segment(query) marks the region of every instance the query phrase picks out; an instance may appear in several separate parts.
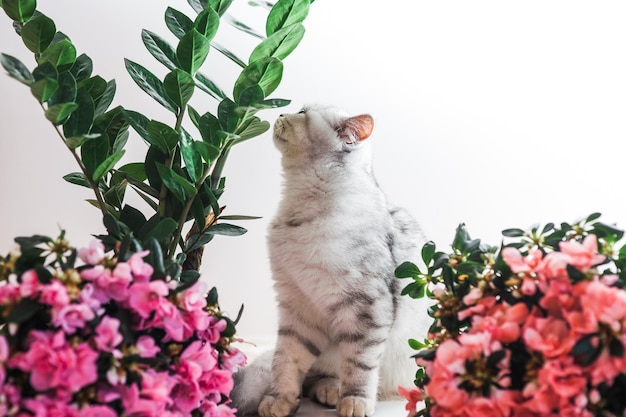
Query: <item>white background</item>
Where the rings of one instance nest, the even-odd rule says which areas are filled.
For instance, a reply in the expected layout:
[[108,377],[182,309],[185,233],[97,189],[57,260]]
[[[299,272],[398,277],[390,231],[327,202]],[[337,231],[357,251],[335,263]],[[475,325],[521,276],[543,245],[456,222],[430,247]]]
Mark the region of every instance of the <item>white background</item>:
[[[279,112],[295,112],[305,103],[317,102],[337,105],[355,114],[368,112],[375,117],[374,164],[378,180],[392,202],[407,207],[421,223],[428,236],[442,248],[450,243],[458,223],[465,222],[473,236],[498,245],[501,229],[547,222],[573,221],[594,211],[602,212],[605,221],[626,228],[624,177],[624,141],[626,137],[626,5],[620,1],[428,1],[316,0],[306,21],[307,33],[299,48],[285,62],[284,80],[274,96],[294,100],[289,108],[260,114],[272,122]],[[55,234],[62,227],[76,246],[89,242],[90,234],[101,233],[100,213],[82,200],[92,197],[88,190],[66,183],[60,177],[77,169],[26,87],[0,74],[0,252],[7,253],[16,235]],[[275,332],[275,312],[264,236],[281,194],[279,156],[267,133],[234,149],[225,172],[228,182],[222,201],[229,214],[259,215],[264,219],[239,224],[250,229],[244,237],[215,239],[205,250],[202,278],[219,289],[223,308],[233,317],[243,302],[246,310],[239,326],[239,336],[253,341]],[[192,15],[185,0],[72,0],[41,0],[38,5],[79,48],[94,59],[95,72],[107,79],[116,78],[119,87],[115,103],[143,112],[147,116],[173,124],[170,115],[132,83],[123,66],[125,56],[164,76],[166,71],[145,51],[139,34],[144,27],[174,42],[163,22],[163,12],[168,5]],[[229,92],[240,69],[214,51],[202,70]],[[8,17],[0,15],[0,51],[19,57],[32,69],[34,61],[12,29]],[[255,41],[226,27],[217,40],[246,60]],[[248,6],[244,0],[236,0],[230,14],[262,31],[266,10]],[[142,141],[133,133],[125,162],[142,159],[146,148]],[[199,91],[193,105],[201,111],[214,110],[216,102]]]

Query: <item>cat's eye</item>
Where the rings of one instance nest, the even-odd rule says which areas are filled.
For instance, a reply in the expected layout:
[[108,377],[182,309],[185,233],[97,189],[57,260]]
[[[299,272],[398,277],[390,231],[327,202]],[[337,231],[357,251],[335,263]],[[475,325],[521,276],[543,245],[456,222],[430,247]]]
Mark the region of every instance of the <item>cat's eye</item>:
[[302,109],[296,114],[304,114],[306,113],[306,109]]

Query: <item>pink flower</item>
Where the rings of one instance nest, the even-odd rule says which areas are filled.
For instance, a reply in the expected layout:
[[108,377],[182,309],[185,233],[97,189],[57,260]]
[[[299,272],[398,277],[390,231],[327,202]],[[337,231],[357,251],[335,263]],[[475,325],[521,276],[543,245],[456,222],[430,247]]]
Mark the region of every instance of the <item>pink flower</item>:
[[425,399],[425,393],[421,390],[415,387],[409,388],[405,388],[399,385],[398,392],[401,396],[407,400],[407,405],[406,403],[405,408],[408,412],[407,417],[411,417],[415,415],[417,411],[418,404]]
[[244,353],[237,349],[231,347],[221,355],[222,365],[223,368],[232,371],[241,367],[245,366],[247,362],[247,358]]
[[153,370],[148,370],[142,373],[142,383],[141,395],[142,397],[151,399],[160,404],[167,405],[171,404],[172,400],[170,397],[170,393],[176,382],[176,378],[171,376],[166,372],[157,372]]
[[104,246],[101,241],[97,240],[92,240],[87,248],[79,248],[77,251],[78,256],[81,260],[87,264],[93,265],[97,265],[104,259],[105,253]]
[[156,280],[157,281],[135,283],[129,288],[128,302],[131,308],[143,318],[148,318],[159,306],[161,302],[161,298],[167,296],[170,291],[164,281]]
[[[102,293],[106,298],[118,301],[124,301],[128,296],[127,290],[132,281],[132,277],[124,267],[119,266],[127,264],[118,264],[113,273],[101,265],[98,265],[92,268],[81,271],[81,277],[85,280],[94,282],[96,291]],[[100,296],[103,302],[107,301]]]
[[160,347],[156,346],[153,338],[149,336],[143,335],[145,336],[140,336],[136,344],[136,347],[138,351],[139,356],[143,358],[152,358],[156,356],[160,350]]
[[218,318],[214,316],[208,316],[209,323],[206,330],[199,333],[199,336],[210,343],[213,344],[217,343],[221,337],[221,333],[226,329],[227,325],[226,320]]
[[0,305],[5,304],[11,304],[16,303],[20,295],[19,294],[20,290],[18,285],[13,284],[3,280],[0,284]]
[[178,305],[184,310],[188,312],[199,311],[203,310],[207,306],[207,302],[205,298],[205,294],[207,285],[203,282],[199,281],[191,287],[181,293],[177,294]]
[[153,267],[149,264],[144,262],[143,258],[149,254],[149,251],[145,250],[147,251],[138,252],[132,255],[131,256],[128,261],[128,264],[133,275],[135,282],[148,282],[151,278],[154,271]]
[[579,366],[575,365],[572,357],[563,357],[555,360],[547,361],[539,371],[538,379],[538,383],[551,388],[553,392],[562,398],[568,399],[576,396],[581,393],[585,392],[587,381],[582,369]]
[[165,410],[165,403],[163,402],[154,401],[148,398],[143,398],[139,389],[136,383],[134,383],[129,386],[124,385],[120,386],[122,404],[125,411],[125,415],[147,417],[160,417]]
[[98,325],[95,330],[96,334],[94,340],[98,349],[108,352],[113,352],[118,345],[122,343],[123,337],[119,332],[120,322],[118,319],[108,316],[104,316]]
[[218,405],[213,402],[207,401],[204,401],[200,408],[200,411],[203,412],[203,417],[236,417],[236,410],[225,404],[220,404]]
[[62,328],[67,334],[71,334],[84,327],[85,323],[95,318],[95,314],[88,305],[82,304],[68,304],[60,309],[53,311],[53,317],[52,321],[54,325]]
[[86,343],[82,343],[74,348],[66,342],[64,334],[61,330],[56,333],[36,331],[31,331],[29,335],[31,341],[28,351],[13,356],[9,363],[10,367],[16,367],[26,372],[30,372],[30,380],[32,387],[39,391],[45,391],[52,388],[62,388],[75,392],[97,380],[97,373],[96,360],[98,356]]
[[19,288],[20,296],[25,298],[30,297],[36,295],[40,288],[40,284],[38,279],[37,274],[34,270],[28,270],[21,275]]
[[580,270],[585,271],[605,261],[606,256],[598,253],[597,240],[595,235],[590,234],[584,238],[582,243],[572,240],[560,242],[559,245],[561,252],[570,256],[570,264]]
[[522,255],[518,249],[511,247],[502,248],[501,255],[506,264],[508,265],[512,272],[516,274],[521,273],[528,273],[535,272],[541,263],[543,256],[541,250],[534,248],[530,250],[528,256],[524,257]]
[[115,411],[107,406],[103,405],[91,405],[93,406],[88,406],[79,411],[78,417],[116,417],[119,415]]
[[569,353],[574,345],[575,341],[570,331],[567,323],[563,320],[552,317],[542,318],[531,315],[525,325],[523,332],[523,339],[528,347],[533,350],[540,352],[547,358],[552,358]]
[[76,409],[65,401],[60,401],[59,399],[41,395],[34,398],[26,398],[23,400],[24,408],[32,412],[37,417],[78,417],[78,413]]
[[182,341],[184,338],[184,333],[185,323],[180,312],[177,307],[166,299],[164,298],[159,302],[155,317],[150,323],[150,325],[159,327],[165,330],[170,339],[177,341]]
[[40,299],[42,303],[50,305],[55,308],[59,309],[69,304],[71,300],[68,294],[67,289],[61,282],[57,280],[53,280],[50,284],[42,286]]

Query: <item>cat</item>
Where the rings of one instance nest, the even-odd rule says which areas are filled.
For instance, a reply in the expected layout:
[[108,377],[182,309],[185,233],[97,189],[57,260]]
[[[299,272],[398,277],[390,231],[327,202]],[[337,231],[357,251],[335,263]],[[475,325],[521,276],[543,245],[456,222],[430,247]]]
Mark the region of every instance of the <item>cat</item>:
[[296,114],[280,115],[274,125],[273,142],[281,153],[284,184],[282,199],[268,232],[268,249],[279,313],[277,343],[274,350],[236,373],[232,399],[239,416],[258,413],[263,417],[285,417],[295,412],[303,395],[336,409],[340,417],[365,417],[374,414],[376,400],[397,399],[397,386],[411,386],[417,369],[409,357],[414,353],[408,345],[408,339],[426,335],[427,306],[406,296],[400,296],[402,282],[394,277],[394,269],[404,261],[418,259],[423,236],[417,224],[405,210],[389,206],[373,174],[369,138],[373,130],[373,118],[366,114],[350,117],[342,110],[325,106],[308,106]]

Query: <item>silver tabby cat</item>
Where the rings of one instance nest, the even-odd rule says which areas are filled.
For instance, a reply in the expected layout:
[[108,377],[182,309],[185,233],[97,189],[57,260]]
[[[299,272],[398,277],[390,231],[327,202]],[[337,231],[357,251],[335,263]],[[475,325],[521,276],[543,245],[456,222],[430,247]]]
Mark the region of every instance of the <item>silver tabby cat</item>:
[[424,335],[427,318],[425,305],[400,294],[402,283],[394,277],[394,269],[405,260],[417,261],[422,241],[418,225],[405,211],[389,206],[373,175],[369,138],[373,129],[373,118],[367,114],[351,117],[336,108],[315,106],[306,108],[296,114],[282,115],[275,122],[273,140],[282,155],[284,190],[278,212],[269,229],[268,246],[279,311],[279,326],[277,342],[272,359],[262,357],[237,373],[233,401],[239,415],[259,413],[263,417],[283,417],[294,413],[303,395],[336,409],[341,417],[372,416],[377,400],[397,398],[397,386],[411,386],[416,369],[410,358],[413,352],[408,346],[407,339]]

